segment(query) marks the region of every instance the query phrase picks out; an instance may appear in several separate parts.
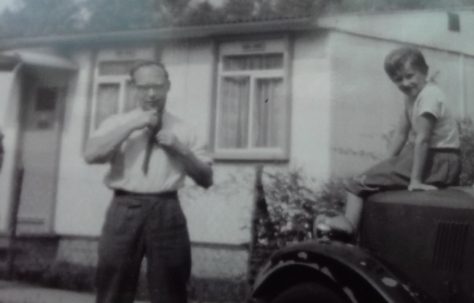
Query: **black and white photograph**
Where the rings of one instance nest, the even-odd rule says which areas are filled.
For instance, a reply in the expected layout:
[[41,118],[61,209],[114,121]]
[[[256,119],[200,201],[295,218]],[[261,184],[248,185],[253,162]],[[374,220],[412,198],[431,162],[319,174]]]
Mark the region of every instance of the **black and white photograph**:
[[0,303],[474,303],[474,70],[474,0],[0,0]]

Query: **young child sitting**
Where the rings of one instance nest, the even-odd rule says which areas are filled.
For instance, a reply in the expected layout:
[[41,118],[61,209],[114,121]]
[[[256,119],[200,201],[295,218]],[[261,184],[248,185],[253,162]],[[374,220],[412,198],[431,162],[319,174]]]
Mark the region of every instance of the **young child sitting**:
[[385,59],[384,68],[389,77],[405,96],[404,109],[400,116],[398,126],[390,145],[388,159],[376,165],[357,177],[350,180],[346,183],[347,201],[344,214],[333,217],[319,215],[314,222],[317,231],[345,235],[346,239],[355,234],[360,220],[363,201],[367,196],[376,192],[388,190],[405,189],[411,191],[430,190],[458,184],[460,169],[460,140],[456,120],[447,106],[444,94],[435,84],[427,81],[428,66],[423,55],[418,49],[411,47],[402,47],[390,52]]

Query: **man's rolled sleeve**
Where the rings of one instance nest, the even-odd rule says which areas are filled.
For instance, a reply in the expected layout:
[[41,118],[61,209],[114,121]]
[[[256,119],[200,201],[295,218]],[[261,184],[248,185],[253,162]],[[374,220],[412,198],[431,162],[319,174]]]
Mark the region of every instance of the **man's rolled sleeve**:
[[210,165],[213,163],[212,158],[210,154],[208,146],[203,139],[198,136],[194,131],[191,131],[190,138],[188,146],[195,156],[200,160]]

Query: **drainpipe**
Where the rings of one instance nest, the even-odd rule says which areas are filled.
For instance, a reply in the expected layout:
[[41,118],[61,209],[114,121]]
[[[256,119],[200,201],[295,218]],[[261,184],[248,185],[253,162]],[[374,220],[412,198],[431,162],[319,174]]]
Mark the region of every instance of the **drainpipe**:
[[7,269],[6,278],[9,280],[13,279],[14,275],[14,269],[15,254],[17,250],[16,245],[16,237],[18,213],[19,209],[21,191],[24,171],[23,167],[18,167],[17,169],[15,181],[15,189],[11,209],[10,207],[9,218],[8,239],[7,256],[6,265]]
[[[10,207],[8,215],[7,245],[6,274],[6,278],[10,280],[13,279],[14,273],[14,268],[15,254],[17,250],[16,245],[16,240],[17,222],[20,199],[21,190],[23,177],[23,169],[22,165],[17,164],[14,170],[13,177],[14,180],[13,185],[13,190]],[[12,73],[12,84],[16,80],[21,69],[23,65],[19,60],[14,67]],[[17,151],[17,148],[13,149]]]
[[460,116],[461,120],[468,118],[468,116],[466,112],[466,102],[467,98],[466,97],[467,95],[466,82],[465,61],[465,56],[464,54],[460,54],[459,61],[459,66],[460,88]]

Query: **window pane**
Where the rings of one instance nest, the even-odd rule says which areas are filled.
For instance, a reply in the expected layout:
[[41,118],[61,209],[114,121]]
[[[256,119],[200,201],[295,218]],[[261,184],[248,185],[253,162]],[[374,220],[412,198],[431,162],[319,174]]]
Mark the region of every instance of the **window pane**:
[[243,55],[239,55],[225,56],[223,59],[223,66],[224,70],[228,71],[245,70],[258,70],[279,69],[283,67],[283,54],[279,53],[269,53],[265,54]]
[[222,82],[218,118],[219,123],[217,131],[218,135],[218,146],[226,148],[242,148],[247,147],[248,137],[248,123],[249,119],[248,115],[249,107],[249,77],[223,77]]
[[126,86],[125,99],[124,111],[127,112],[134,109],[137,105],[136,98],[136,89],[134,85],[129,81],[128,81]]
[[283,92],[283,79],[279,78],[275,78],[271,79],[257,79],[256,84],[253,118],[252,145],[255,147],[282,147],[285,142],[286,113],[287,109],[285,99]]
[[103,61],[99,63],[99,75],[128,75],[130,69],[134,66],[135,62],[136,61]]
[[36,105],[35,110],[38,111],[54,111],[56,105],[56,101],[58,93],[57,88],[51,88],[41,87],[37,89]]
[[95,122],[96,127],[108,117],[118,112],[119,84],[100,84],[98,88],[97,97],[96,109]]

